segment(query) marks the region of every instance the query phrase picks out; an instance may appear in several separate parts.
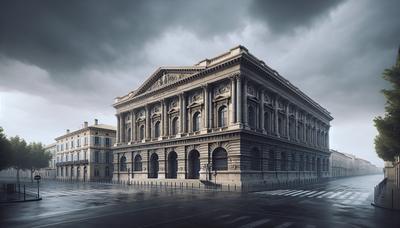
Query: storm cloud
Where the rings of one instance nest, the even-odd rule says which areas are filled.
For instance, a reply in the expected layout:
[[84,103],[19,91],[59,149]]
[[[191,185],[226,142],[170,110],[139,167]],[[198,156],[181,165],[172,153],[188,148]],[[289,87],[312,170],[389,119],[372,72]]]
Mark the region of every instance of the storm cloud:
[[192,65],[202,59],[220,54],[239,44],[245,45],[249,50],[331,112],[335,119],[332,123],[331,147],[346,152],[352,153],[380,164],[374,152],[373,141],[376,131],[372,124],[373,117],[383,113],[384,99],[380,93],[381,89],[388,86],[380,77],[383,70],[393,65],[400,42],[400,21],[398,15],[400,1],[318,1],[314,0],[294,1],[210,1],[185,1],[181,0],[165,1],[90,0],[50,1],[1,1],[0,6],[0,124],[9,136],[18,134],[27,139],[49,143],[67,128],[75,129],[84,121],[98,117],[102,123],[116,124],[112,106],[113,98],[124,94],[136,88],[158,67],[164,65]]

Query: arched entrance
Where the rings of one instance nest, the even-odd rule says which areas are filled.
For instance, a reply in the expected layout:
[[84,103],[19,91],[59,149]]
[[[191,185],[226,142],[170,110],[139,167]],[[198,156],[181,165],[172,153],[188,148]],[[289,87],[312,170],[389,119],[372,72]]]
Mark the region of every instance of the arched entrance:
[[321,159],[319,158],[317,158],[317,176],[320,177],[321,177]]
[[84,166],[84,175],[83,180],[86,181],[87,173],[87,168],[88,167]]
[[188,161],[188,179],[199,179],[200,163],[199,156],[200,156],[198,151],[197,150],[193,150],[189,152]]
[[168,169],[167,178],[177,178],[177,168],[178,164],[177,163],[177,156],[176,152],[173,151],[168,154]]
[[78,166],[77,169],[77,174],[76,179],[79,180],[80,178],[80,166]]
[[148,177],[151,178],[158,178],[159,164],[159,158],[157,154],[155,153],[154,152],[151,156],[149,164],[150,165],[149,169],[149,173]]

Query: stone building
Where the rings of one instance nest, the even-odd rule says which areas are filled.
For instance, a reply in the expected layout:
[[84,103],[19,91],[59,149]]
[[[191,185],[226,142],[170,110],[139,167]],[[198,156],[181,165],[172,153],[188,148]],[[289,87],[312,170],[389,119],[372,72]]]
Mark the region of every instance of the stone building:
[[53,144],[50,144],[45,147],[45,151],[51,155],[51,159],[49,161],[48,167],[40,169],[38,173],[40,174],[43,179],[52,179],[56,178],[56,143],[51,143]]
[[117,120],[117,142],[114,148],[114,172],[113,179],[117,181],[157,179],[198,179],[219,184],[265,184],[265,183],[324,178],[329,176],[329,132],[331,117],[330,113],[306,95],[262,61],[253,56],[244,46],[238,46],[225,53],[211,59],[206,59],[193,66],[163,67],[156,70],[139,88],[121,97],[117,97],[114,104]]
[[375,174],[382,173],[382,169],[377,167],[368,161],[357,157],[351,154],[343,153],[335,150],[331,150],[331,155],[330,159],[331,163],[331,177],[342,177],[349,176],[362,175]]
[[115,143],[116,131],[115,127],[103,124],[98,124],[98,120],[96,118],[93,125],[89,126],[86,121],[81,129],[71,132],[67,129],[66,134],[56,138],[56,152],[57,156],[56,160],[57,172],[56,170],[57,179],[61,179],[85,181],[107,180],[111,180],[113,171],[112,154],[112,145]]

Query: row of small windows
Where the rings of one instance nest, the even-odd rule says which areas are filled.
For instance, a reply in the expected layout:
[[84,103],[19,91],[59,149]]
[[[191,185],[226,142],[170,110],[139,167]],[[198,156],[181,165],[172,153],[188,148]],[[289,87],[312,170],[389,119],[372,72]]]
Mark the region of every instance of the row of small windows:
[[[218,111],[218,127],[226,127],[227,125],[227,107],[225,106],[221,106]],[[193,114],[192,121],[192,132],[196,132],[200,131],[201,125],[201,112],[196,112]],[[177,135],[179,132],[179,117],[173,117],[172,121],[171,122],[170,131],[171,135]],[[156,121],[154,125],[154,129],[153,133],[152,138],[156,138],[160,137],[161,131],[161,125],[160,121]],[[144,124],[139,126],[139,140],[143,140],[145,137],[145,126]],[[128,128],[128,139],[131,138],[131,128]]]
[[[87,151],[84,151],[83,153],[83,157],[81,156],[81,152],[75,153],[65,154],[64,156],[58,157],[57,158],[57,162],[62,162],[67,161],[65,162],[72,161],[76,161],[87,160]],[[104,159],[103,161],[108,164],[112,163],[112,154],[110,151],[106,151],[104,155]],[[91,161],[97,163],[103,162],[101,160],[101,154],[103,154],[99,151],[94,151],[94,159]]]
[[311,156],[300,154],[297,159],[295,153],[290,153],[284,152],[280,153],[280,158],[277,157],[277,153],[273,151],[269,151],[267,158],[263,158],[259,150],[257,149],[253,149],[250,156],[247,158],[250,162],[249,166],[250,170],[263,170],[263,164],[266,163],[268,171],[323,171],[329,171],[329,159],[325,158],[318,158]]
[[[71,142],[66,142],[62,144],[57,145],[57,151],[64,151],[64,147],[66,151],[67,150],[75,148],[75,141],[69,141]],[[94,145],[99,146],[103,145],[101,144],[102,138],[98,136],[95,136],[94,139]],[[104,137],[104,146],[106,147],[110,147],[111,145],[111,138],[106,137],[105,139]],[[76,142],[76,146],[77,148],[81,147],[81,139],[77,139]],[[84,141],[83,146],[87,146],[88,144],[88,138],[84,136],[83,141]],[[65,144],[65,148],[64,146]]]
[[[73,168],[75,167],[61,167],[57,168],[57,176],[66,177],[80,177],[84,176],[84,178],[87,174],[87,169],[85,166],[82,175],[81,172],[81,168],[79,167]],[[111,176],[111,172],[109,167],[107,165],[104,170],[104,176],[107,177]],[[96,168],[95,168],[93,173],[95,177],[97,177],[101,176],[100,171],[100,169]],[[75,173],[76,171],[76,175]]]

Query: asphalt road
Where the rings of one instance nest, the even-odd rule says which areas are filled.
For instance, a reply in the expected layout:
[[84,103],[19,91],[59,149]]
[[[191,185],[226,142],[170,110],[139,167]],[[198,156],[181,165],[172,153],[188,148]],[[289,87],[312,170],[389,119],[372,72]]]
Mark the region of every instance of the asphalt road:
[[372,175],[339,179],[295,189],[283,189],[270,191],[247,193],[207,192],[202,191],[158,188],[145,188],[129,187],[107,184],[85,183],[68,183],[48,182],[42,184],[42,201],[12,204],[0,205],[0,227],[107,227],[248,227],[275,227],[279,228],[294,227],[400,227],[400,212],[389,211],[371,206],[373,198],[373,186],[382,179],[382,175]]

